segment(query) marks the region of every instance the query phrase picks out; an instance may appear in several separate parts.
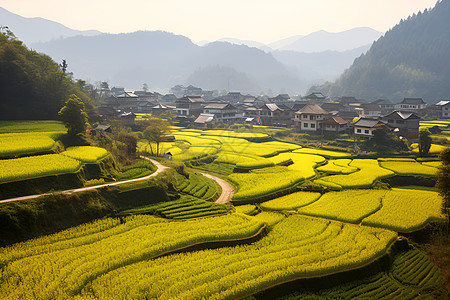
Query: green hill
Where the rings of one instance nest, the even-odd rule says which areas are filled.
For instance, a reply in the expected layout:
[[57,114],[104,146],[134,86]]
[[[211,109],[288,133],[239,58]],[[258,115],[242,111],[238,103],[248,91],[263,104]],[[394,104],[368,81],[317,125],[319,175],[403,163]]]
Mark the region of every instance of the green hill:
[[310,91],[321,91],[332,97],[341,96],[352,96],[369,99],[386,98],[393,100],[399,100],[405,97],[422,97],[425,101],[434,102],[438,99],[450,97],[450,43],[450,0],[443,0],[438,2],[434,8],[411,16],[407,20],[403,20],[373,44],[369,51],[355,60],[352,66],[347,70],[333,83],[328,82],[321,86],[312,87]]
[[0,102],[0,120],[54,119],[58,118],[58,112],[64,104],[70,94],[76,94],[85,104],[89,117],[93,119],[96,115],[91,99],[79,89],[77,85],[73,82],[70,75],[62,71],[59,65],[52,60],[48,55],[41,54],[27,48],[4,28],[0,28],[0,89],[1,93]]

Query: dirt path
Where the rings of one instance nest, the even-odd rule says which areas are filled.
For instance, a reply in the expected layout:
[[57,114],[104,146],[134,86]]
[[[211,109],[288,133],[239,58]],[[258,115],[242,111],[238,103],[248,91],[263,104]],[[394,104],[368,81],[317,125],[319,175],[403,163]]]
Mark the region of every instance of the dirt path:
[[[133,182],[144,181],[156,176],[164,171],[169,168],[152,159],[142,156],[140,158],[146,159],[152,162],[158,168],[155,172],[147,176],[134,179],[127,180],[114,182],[98,185],[87,187],[73,189],[56,192],[59,193],[68,194],[73,193],[91,190],[102,188],[104,187],[120,185]],[[49,195],[53,193],[46,193],[42,194],[38,194],[20,197],[5,199],[0,201],[0,203],[4,203],[18,201],[33,199],[43,196]]]
[[231,184],[220,178],[206,173],[201,173],[202,175],[215,181],[220,185],[222,189],[222,192],[221,196],[214,202],[217,203],[224,204],[230,202],[231,199],[235,191],[234,188]]

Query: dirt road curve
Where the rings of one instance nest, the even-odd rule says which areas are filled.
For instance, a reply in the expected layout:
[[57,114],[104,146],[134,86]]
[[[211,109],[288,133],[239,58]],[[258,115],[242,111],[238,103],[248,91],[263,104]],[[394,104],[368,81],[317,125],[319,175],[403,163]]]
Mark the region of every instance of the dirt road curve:
[[201,173],[202,175],[215,181],[220,185],[222,189],[222,193],[221,196],[214,202],[217,203],[224,204],[230,202],[231,199],[234,193],[234,188],[231,184],[220,178],[206,173]]
[[[144,177],[133,179],[127,180],[108,183],[100,185],[93,186],[74,189],[66,190],[57,193],[73,193],[91,190],[111,186],[119,185],[127,183],[136,182],[146,180],[156,176],[162,172],[169,168],[165,166],[156,161],[146,157],[142,156],[140,157],[151,161],[158,168],[155,172],[150,175]],[[45,193],[43,194],[39,194],[20,197],[13,198],[2,200],[0,200],[0,203],[12,202],[16,201],[27,200],[32,199],[51,194],[52,193]]]

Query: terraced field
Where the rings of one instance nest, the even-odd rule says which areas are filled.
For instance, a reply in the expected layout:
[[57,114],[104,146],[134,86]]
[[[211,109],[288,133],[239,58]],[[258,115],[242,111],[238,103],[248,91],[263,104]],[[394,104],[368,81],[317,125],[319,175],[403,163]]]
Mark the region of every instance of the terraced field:
[[299,292],[283,297],[278,300],[322,299],[446,299],[445,291],[442,290],[443,280],[437,268],[426,256],[416,249],[399,252],[395,257],[391,269],[363,279],[334,287],[317,291],[309,291]]
[[346,222],[366,225],[389,229],[402,232],[411,232],[422,228],[433,221],[444,221],[445,217],[442,213],[443,200],[437,192],[403,189],[394,189],[390,190],[350,190],[338,192],[330,192],[325,194],[316,201],[311,204],[299,208],[298,212],[306,215],[327,218]]
[[[0,283],[0,299],[54,299],[71,298],[81,293],[86,293],[93,280],[103,278],[114,270],[120,270],[124,267],[136,265],[139,261],[144,261],[162,255],[163,253],[202,242],[216,241],[245,238],[255,234],[262,228],[263,224],[237,214],[225,216],[183,221],[169,221],[151,216],[136,216],[128,217],[122,222],[112,219],[105,219],[83,226],[73,228],[57,234],[23,243],[7,248],[0,249],[0,264],[3,268]],[[122,296],[109,294],[109,297],[118,298]],[[132,298],[132,294],[126,293],[122,295],[127,295]]]
[[232,207],[228,205],[213,203],[193,197],[185,196],[178,200],[159,203],[127,210],[122,212],[124,214],[142,214],[142,213],[159,215],[165,218],[174,219],[187,219],[218,215],[225,214],[231,211]]
[[94,279],[81,291],[81,295],[103,299],[119,298],[123,297],[131,299],[142,297],[164,299],[178,298],[191,299],[205,298],[212,299],[225,299],[241,297],[252,294],[268,286],[301,277],[323,274],[354,267],[364,264],[384,254],[385,250],[396,238],[396,234],[390,231],[362,227],[306,218],[299,216],[291,216],[278,222],[267,236],[254,244],[221,249],[207,250],[181,254],[130,264]]

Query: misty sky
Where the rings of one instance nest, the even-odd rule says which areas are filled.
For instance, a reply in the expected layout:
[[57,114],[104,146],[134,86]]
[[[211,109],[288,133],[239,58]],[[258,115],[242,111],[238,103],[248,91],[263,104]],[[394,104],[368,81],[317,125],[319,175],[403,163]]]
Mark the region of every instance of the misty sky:
[[130,32],[140,30],[162,30],[184,35],[195,41],[207,40],[211,41],[227,37],[251,40],[268,43],[295,35],[304,35],[321,29],[331,32],[343,31],[356,27],[369,27],[384,32],[391,28],[403,18],[424,9],[433,7],[437,0],[307,0],[163,0],[0,0],[0,6],[14,13],[27,17],[41,17],[55,21],[74,29],[84,30],[93,29],[111,33]]

